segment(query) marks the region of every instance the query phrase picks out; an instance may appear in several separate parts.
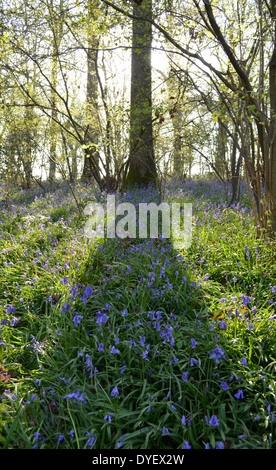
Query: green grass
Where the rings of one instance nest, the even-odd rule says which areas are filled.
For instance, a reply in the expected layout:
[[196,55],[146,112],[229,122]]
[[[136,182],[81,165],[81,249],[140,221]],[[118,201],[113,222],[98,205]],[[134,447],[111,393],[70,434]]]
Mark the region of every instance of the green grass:
[[[121,447],[128,449],[181,449],[186,442],[194,449],[225,447],[232,449],[267,449],[276,447],[275,420],[275,309],[276,294],[275,239],[257,238],[252,215],[245,192],[241,205],[229,207],[221,200],[222,191],[219,186],[200,181],[182,186],[174,184],[167,188],[165,200],[192,202],[194,221],[192,246],[187,250],[176,252],[167,239],[109,240],[89,242],[81,235],[86,218],[80,217],[70,194],[63,188],[44,194],[15,194],[13,207],[1,209],[2,231],[0,241],[1,348],[0,393],[1,397],[0,448],[82,449],[90,447],[104,449]],[[156,196],[152,190],[142,194],[136,188],[125,195],[125,200],[137,204],[142,198],[150,203]],[[94,195],[79,185],[74,188],[83,207]],[[94,290],[85,295],[88,285]]]

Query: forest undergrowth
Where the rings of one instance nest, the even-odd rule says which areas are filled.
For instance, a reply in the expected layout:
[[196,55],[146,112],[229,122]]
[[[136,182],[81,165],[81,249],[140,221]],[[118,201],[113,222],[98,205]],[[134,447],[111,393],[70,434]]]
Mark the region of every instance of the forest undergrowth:
[[[0,218],[0,449],[44,449],[269,449],[276,448],[275,312],[276,288],[275,240],[264,236],[258,237],[246,190],[242,188],[240,203],[228,206],[222,184],[205,181],[190,181],[182,183],[176,181],[166,185],[162,196],[166,202],[191,202],[193,206],[193,224],[192,245],[187,249],[176,251],[170,239],[163,238],[90,240],[84,237],[83,229],[87,216],[80,214],[69,188],[62,184],[44,191],[40,188],[11,192],[9,200],[2,204]],[[143,192],[135,187],[131,190],[116,195],[116,202],[159,202],[158,195],[152,187]],[[92,200],[104,203],[106,194],[77,183],[73,190],[82,207]]]

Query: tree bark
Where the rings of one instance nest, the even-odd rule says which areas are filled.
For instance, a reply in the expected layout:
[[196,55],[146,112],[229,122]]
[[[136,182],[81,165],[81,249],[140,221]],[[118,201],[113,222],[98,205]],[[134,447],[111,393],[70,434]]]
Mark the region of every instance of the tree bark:
[[143,185],[151,183],[156,183],[156,168],[154,154],[152,119],[152,98],[151,55],[152,33],[152,26],[148,20],[152,17],[152,0],[143,0],[133,4],[133,15],[137,17],[142,17],[146,20],[141,20],[133,19],[132,24],[132,47],[131,70],[131,100],[130,123],[130,148],[128,173],[126,177],[125,185],[130,185],[134,184]]
[[87,130],[85,138],[85,145],[88,146],[84,156],[84,163],[81,180],[89,180],[94,176],[99,163],[98,146],[98,89],[97,66],[99,40],[99,36],[97,32],[95,32],[95,9],[98,8],[99,2],[98,0],[89,0],[88,5],[88,11],[87,40],[88,44],[87,57],[87,81],[86,98]]
[[270,199],[270,205],[272,224],[272,228],[275,233],[276,231],[276,0],[272,0],[271,4],[272,10],[272,15],[274,22],[274,48],[272,56],[269,65],[269,77],[270,99],[270,108],[271,130],[271,142],[269,155],[268,170],[268,176]]

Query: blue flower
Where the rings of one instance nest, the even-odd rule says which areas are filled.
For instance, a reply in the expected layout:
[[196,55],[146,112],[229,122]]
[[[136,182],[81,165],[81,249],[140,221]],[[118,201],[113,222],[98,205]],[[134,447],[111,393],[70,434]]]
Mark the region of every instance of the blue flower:
[[120,351],[119,350],[114,347],[116,346],[113,346],[110,351],[112,355],[113,353],[115,355],[116,354],[120,354]]
[[123,435],[121,439],[117,444],[116,447],[119,448],[123,445],[123,442],[125,438],[125,435]]
[[162,435],[163,436],[170,434],[169,433],[168,429],[164,427],[163,426]]
[[224,449],[224,445],[222,441],[218,441],[220,442],[217,442],[216,447],[216,449]]
[[87,296],[91,296],[93,294],[93,290],[91,286],[89,284],[84,290],[84,295]]
[[84,317],[83,316],[77,313],[76,313],[72,320],[74,322],[74,326],[77,327],[77,325],[82,321],[80,320]]
[[184,382],[187,382],[189,373],[187,372],[183,372],[182,379]]
[[210,420],[208,422],[208,418],[206,416],[205,419],[206,423],[210,425],[215,427],[218,426],[219,426],[219,422],[216,416],[217,415],[212,415]]
[[80,394],[81,391],[79,390],[75,390],[70,394],[66,395],[62,398],[66,399],[65,398],[71,399],[73,398],[80,402],[83,402],[85,405],[87,402],[84,397],[84,394],[82,393]]
[[120,372],[120,374],[123,374],[124,370],[125,372],[126,366],[123,366]]
[[98,348],[98,352],[103,352],[104,350],[104,343],[100,343]]
[[242,360],[242,364],[243,366],[247,366],[247,361],[246,357],[243,357]]
[[215,359],[215,362],[218,363],[219,363],[221,359],[225,359],[225,355],[223,350],[218,346],[216,346],[216,347],[213,351],[209,352],[210,358]]
[[244,398],[243,392],[242,389],[239,389],[235,395],[234,395],[237,399],[241,399]]
[[93,446],[95,442],[95,435],[92,435],[92,437],[88,439],[88,440],[86,444],[87,446],[92,447],[93,447]]
[[65,436],[63,434],[59,434],[58,439],[58,443],[62,442],[64,440]]
[[224,390],[228,390],[229,388],[229,387],[225,381],[222,381],[220,385],[221,385],[221,386]]
[[110,424],[112,420],[112,418],[114,414],[113,413],[110,415],[106,415],[104,418],[104,420],[107,420]]
[[117,387],[114,387],[110,394],[111,396],[115,397],[119,395],[119,391]]
[[183,445],[182,449],[191,449],[191,447],[187,440],[185,440]]

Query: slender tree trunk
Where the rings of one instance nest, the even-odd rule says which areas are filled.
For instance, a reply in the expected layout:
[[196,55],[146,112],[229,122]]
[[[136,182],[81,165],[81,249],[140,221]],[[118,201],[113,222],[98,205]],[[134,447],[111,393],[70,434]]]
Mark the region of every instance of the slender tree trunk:
[[[154,154],[152,119],[152,100],[151,57],[152,31],[151,24],[147,21],[133,19],[132,26],[132,50],[131,73],[131,100],[130,123],[130,143],[129,166],[125,184],[130,185],[134,184],[143,185],[151,182],[156,183],[156,168]],[[133,4],[133,14],[137,17],[142,17],[150,19],[152,15],[152,0],[143,0]]]

